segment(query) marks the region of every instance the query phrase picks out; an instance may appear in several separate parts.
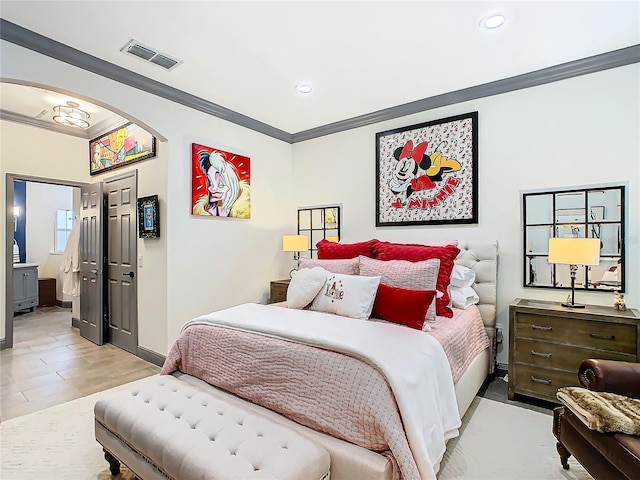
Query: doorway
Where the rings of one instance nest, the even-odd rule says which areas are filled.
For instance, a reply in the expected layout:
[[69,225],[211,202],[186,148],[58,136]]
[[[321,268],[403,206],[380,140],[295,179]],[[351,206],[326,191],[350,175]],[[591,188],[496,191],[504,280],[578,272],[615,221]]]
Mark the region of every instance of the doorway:
[[[100,298],[99,304],[95,304],[96,296],[88,295],[80,288],[80,300],[77,316],[71,322],[82,330],[83,313],[92,312],[96,331],[101,332],[100,338],[82,334],[86,338],[100,345],[105,341],[113,344],[136,355],[137,345],[137,277],[135,268],[137,255],[137,231],[136,210],[137,188],[137,169],[118,176],[104,180],[106,187],[104,197],[100,194],[100,203],[109,207],[109,214],[99,218],[97,224],[94,217],[92,226],[95,230],[96,238],[105,239],[105,254],[99,254],[98,265],[108,264],[107,277],[109,282],[94,282],[96,289],[106,294]],[[7,207],[6,228],[6,272],[5,339],[2,349],[11,348],[13,344],[13,322],[14,318],[13,245],[14,219],[11,213],[11,209]],[[87,184],[62,180],[19,175],[6,174],[6,206],[12,205],[14,197],[14,181],[21,181],[62,186],[87,188]],[[88,243],[81,245],[80,251],[85,257],[96,254]],[[81,285],[90,278],[81,271]],[[112,225],[112,234],[105,236],[103,232],[109,231],[107,224]],[[84,239],[90,238],[85,234]],[[108,308],[104,308],[105,302]]]

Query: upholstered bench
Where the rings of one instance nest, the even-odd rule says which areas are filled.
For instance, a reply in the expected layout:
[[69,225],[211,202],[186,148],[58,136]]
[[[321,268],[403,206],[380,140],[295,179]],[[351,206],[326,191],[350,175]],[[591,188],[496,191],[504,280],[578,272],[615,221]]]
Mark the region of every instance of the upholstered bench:
[[97,402],[94,409],[96,439],[103,447],[112,475],[118,475],[121,461],[139,478],[146,480],[215,480],[286,479],[325,480],[329,479],[330,457],[325,449],[290,429],[246,410],[214,398],[171,376],[163,375],[148,378]]

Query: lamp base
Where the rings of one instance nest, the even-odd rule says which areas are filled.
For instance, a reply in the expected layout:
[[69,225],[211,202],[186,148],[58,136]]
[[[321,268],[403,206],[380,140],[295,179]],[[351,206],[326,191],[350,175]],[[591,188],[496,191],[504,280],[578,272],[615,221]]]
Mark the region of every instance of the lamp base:
[[564,307],[573,308],[586,308],[586,305],[580,304],[564,303],[560,304]]

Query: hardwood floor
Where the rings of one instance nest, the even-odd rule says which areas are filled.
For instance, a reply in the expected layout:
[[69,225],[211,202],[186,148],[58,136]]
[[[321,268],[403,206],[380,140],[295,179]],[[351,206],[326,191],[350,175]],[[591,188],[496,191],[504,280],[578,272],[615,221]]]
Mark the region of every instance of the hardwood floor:
[[14,318],[14,348],[0,351],[0,419],[3,421],[30,413],[158,373],[160,368],[110,344],[98,346],[80,336],[78,329],[71,326],[71,310],[57,307],[37,308],[34,312],[19,315]]

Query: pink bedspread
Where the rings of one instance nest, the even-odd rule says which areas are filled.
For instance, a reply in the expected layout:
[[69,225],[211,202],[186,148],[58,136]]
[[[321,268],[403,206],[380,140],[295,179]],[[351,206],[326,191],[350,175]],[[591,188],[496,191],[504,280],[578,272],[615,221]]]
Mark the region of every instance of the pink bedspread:
[[454,318],[437,317],[435,322],[430,323],[431,331],[427,333],[436,338],[443,347],[450,364],[454,382],[456,384],[476,356],[491,344],[486,332],[479,309],[474,305],[466,309],[453,308]]
[[189,374],[255,403],[264,406],[308,427],[387,455],[393,462],[394,479],[418,479],[420,475],[408,443],[394,395],[385,378],[377,369],[362,361],[339,353],[272,337],[210,325],[192,325],[179,336],[168,355],[161,374],[169,374],[177,370]]

